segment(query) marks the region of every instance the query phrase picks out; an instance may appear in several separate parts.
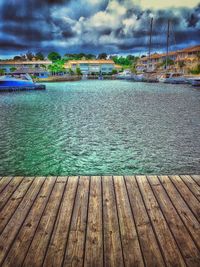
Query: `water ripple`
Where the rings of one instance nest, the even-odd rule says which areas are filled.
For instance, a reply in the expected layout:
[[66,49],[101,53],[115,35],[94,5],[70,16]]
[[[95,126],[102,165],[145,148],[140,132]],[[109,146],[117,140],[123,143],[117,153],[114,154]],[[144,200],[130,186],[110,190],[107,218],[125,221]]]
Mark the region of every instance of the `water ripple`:
[[47,84],[47,91],[25,93],[1,94],[0,101],[0,175],[75,175],[80,174],[85,175],[122,174],[127,175],[131,174],[196,173],[200,173],[200,91],[188,86],[157,84],[134,83],[122,81],[81,81],[83,82]]

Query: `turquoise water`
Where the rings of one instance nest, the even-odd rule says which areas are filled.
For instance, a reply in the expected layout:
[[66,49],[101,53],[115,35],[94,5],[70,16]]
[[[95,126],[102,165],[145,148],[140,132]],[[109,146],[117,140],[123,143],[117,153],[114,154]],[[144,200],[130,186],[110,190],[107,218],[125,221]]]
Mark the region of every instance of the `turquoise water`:
[[0,95],[0,175],[89,175],[122,174],[126,175],[137,174],[200,173],[200,90],[194,89],[188,86],[157,84],[136,83],[123,81],[79,81],[81,82],[55,83],[47,84],[47,91],[5,93]]

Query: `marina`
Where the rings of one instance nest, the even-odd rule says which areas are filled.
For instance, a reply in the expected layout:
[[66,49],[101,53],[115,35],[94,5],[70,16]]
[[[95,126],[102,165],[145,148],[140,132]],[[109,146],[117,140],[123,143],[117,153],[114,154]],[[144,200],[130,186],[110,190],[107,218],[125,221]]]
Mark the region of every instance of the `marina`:
[[200,193],[200,175],[175,175],[173,176],[107,176],[41,177],[1,177],[0,182],[0,266],[5,267],[28,267],[53,266],[57,267],[72,266],[98,267],[105,266],[187,266],[198,267],[200,263],[200,242],[199,238],[200,232],[200,211],[199,207]]
[[185,1],[87,0],[20,0],[0,0],[0,184],[0,267],[200,267],[200,2],[196,0]]

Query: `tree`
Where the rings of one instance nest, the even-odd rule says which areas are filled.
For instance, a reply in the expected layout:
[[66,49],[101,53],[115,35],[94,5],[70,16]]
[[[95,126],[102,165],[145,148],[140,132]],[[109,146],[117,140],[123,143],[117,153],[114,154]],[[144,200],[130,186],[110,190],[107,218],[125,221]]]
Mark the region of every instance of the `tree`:
[[128,55],[127,58],[128,60],[133,61],[135,60],[135,56],[131,55]]
[[102,53],[98,55],[98,59],[107,59],[107,54],[106,53]]
[[0,69],[0,75],[4,75],[5,74],[5,70],[4,69]]
[[44,54],[43,56],[42,52],[37,52],[35,55],[36,60],[44,60]]
[[61,57],[59,53],[56,52],[52,52],[48,54],[48,59],[54,62],[61,59]]
[[76,73],[78,76],[82,75],[82,73],[80,69],[81,68],[76,68]]
[[69,70],[70,75],[73,75],[74,73],[74,72],[70,67]]
[[[174,65],[175,64],[173,60],[169,58],[166,59],[168,60],[162,60],[164,61],[157,66],[161,67],[165,66],[165,68],[168,66]],[[167,66],[166,67],[166,65],[167,65]]]
[[200,64],[199,64],[194,68],[189,71],[193,74],[200,74]]
[[179,61],[178,64],[181,70],[185,65],[185,62],[183,61]]
[[10,72],[13,72],[17,70],[17,68],[15,67],[11,67],[10,70]]
[[196,56],[197,56],[198,61],[200,61],[200,52],[197,52]]
[[113,75],[118,73],[116,69],[113,69],[112,72]]
[[21,56],[14,56],[13,60],[18,61],[22,60]]
[[86,57],[86,59],[89,59],[87,60],[91,59],[95,59],[97,57],[95,55],[91,54],[87,54]]
[[66,69],[65,69],[63,60],[62,60],[55,62],[52,64],[48,66],[48,69],[51,71],[52,75],[55,75],[59,73],[63,73],[66,72]]
[[34,54],[31,52],[27,52],[26,54],[26,58],[31,61],[34,57]]

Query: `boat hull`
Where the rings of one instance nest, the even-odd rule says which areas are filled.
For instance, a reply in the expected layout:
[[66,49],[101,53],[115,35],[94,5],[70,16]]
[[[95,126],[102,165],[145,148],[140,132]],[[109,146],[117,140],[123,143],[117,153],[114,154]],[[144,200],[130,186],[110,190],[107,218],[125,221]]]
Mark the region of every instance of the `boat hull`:
[[200,87],[200,81],[192,81],[192,86],[196,87]]
[[13,86],[0,86],[0,92],[7,92],[20,91],[24,91],[39,90],[45,90],[46,88],[46,86],[45,85],[37,84],[34,84],[30,85],[23,85],[19,86],[21,85]]

